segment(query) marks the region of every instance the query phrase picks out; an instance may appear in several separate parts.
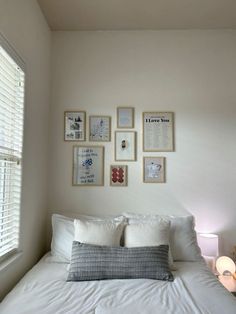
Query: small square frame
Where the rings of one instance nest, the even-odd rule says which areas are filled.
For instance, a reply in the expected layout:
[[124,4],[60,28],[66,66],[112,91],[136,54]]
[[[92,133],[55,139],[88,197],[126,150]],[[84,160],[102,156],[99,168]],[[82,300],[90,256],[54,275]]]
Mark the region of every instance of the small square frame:
[[127,186],[127,172],[128,166],[126,165],[111,165],[110,168],[110,186],[114,186],[118,187]]
[[104,142],[111,141],[111,117],[109,116],[102,116],[100,115],[96,116],[91,115],[90,117],[89,115],[89,141]]
[[85,141],[86,139],[86,112],[84,111],[65,111],[64,114],[64,141]]
[[165,157],[143,157],[143,182],[146,183],[165,183]]
[[129,128],[134,128],[134,108],[132,107],[117,107],[117,128],[124,128],[128,129]]

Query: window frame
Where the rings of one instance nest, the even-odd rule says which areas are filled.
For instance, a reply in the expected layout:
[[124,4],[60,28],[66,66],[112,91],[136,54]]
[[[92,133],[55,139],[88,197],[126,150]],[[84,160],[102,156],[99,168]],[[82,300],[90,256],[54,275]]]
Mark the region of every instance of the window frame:
[[[23,121],[22,140],[22,151],[20,160],[21,166],[21,178],[20,195],[19,214],[19,218],[18,241],[18,247],[9,251],[2,256],[0,256],[0,265],[8,265],[8,261],[10,262],[15,260],[14,256],[21,256],[22,250],[22,207],[23,209],[22,202],[22,198],[23,184],[24,174],[23,170],[24,166],[23,159],[24,161],[24,150],[25,128],[25,121],[26,99],[26,84],[27,80],[26,65],[24,61],[16,50],[9,42],[1,32],[0,33],[0,45],[5,51],[14,61],[20,68],[24,73],[24,88],[23,93],[24,91],[23,108],[23,116],[22,123]],[[1,269],[3,267],[0,267],[0,271]]]

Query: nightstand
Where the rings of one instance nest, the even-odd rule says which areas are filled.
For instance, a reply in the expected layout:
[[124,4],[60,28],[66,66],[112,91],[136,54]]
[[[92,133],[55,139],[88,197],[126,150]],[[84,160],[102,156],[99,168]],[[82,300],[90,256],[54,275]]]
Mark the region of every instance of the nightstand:
[[219,280],[225,288],[235,296],[236,296],[236,280],[232,277],[234,276],[225,276],[222,275],[218,276],[218,278]]

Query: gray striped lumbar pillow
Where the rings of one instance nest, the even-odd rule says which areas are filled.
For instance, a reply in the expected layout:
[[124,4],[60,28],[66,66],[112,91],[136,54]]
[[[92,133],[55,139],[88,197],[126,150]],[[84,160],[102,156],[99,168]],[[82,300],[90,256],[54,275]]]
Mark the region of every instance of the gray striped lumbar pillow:
[[135,247],[131,248],[121,247],[95,246],[97,245],[84,244],[76,241],[73,241],[71,263],[68,276],[67,281],[83,281],[109,279],[120,279],[143,278],[173,281],[173,276],[169,268],[168,257],[168,245],[164,245],[147,247]]

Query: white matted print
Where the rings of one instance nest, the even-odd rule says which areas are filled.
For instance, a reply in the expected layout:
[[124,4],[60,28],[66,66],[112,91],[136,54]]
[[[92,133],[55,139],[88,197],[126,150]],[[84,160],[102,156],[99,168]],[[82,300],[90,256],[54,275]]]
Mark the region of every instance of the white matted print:
[[143,112],[143,151],[174,151],[174,139],[173,141],[174,136],[173,125],[174,125],[173,118],[173,112]]
[[110,185],[113,186],[127,186],[127,165],[111,165],[110,170]]
[[134,108],[132,107],[118,107],[117,110],[117,128],[134,128]]
[[67,141],[85,141],[86,137],[85,133],[86,127],[86,115],[85,111],[66,111],[64,114],[64,140]]
[[111,117],[107,116],[90,116],[89,119],[89,140],[92,141],[110,141],[111,139]]
[[73,146],[73,185],[84,186],[93,186],[104,185],[104,146]]
[[165,158],[163,157],[144,157],[143,160],[143,181],[146,183],[164,183],[165,181]]
[[116,131],[115,134],[115,160],[120,161],[135,161],[136,159],[136,132],[132,131]]

